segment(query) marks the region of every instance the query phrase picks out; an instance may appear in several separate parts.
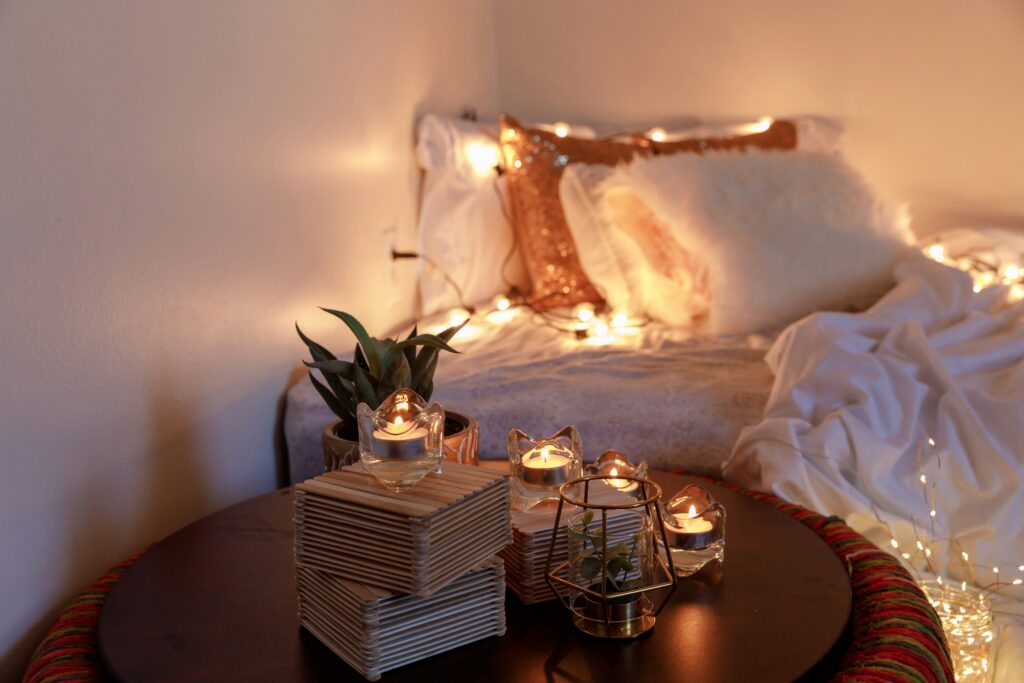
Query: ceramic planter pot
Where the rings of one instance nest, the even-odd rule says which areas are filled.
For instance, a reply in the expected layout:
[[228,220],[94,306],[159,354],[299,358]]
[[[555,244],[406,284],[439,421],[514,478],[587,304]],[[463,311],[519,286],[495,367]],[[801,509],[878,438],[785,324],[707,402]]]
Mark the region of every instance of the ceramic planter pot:
[[[443,457],[447,460],[473,465],[479,465],[479,427],[475,418],[452,411],[446,410],[445,415],[443,447]],[[327,425],[322,433],[322,441],[324,453],[324,470],[328,472],[356,462],[360,459],[359,442],[340,438],[336,433],[341,420],[337,420]]]

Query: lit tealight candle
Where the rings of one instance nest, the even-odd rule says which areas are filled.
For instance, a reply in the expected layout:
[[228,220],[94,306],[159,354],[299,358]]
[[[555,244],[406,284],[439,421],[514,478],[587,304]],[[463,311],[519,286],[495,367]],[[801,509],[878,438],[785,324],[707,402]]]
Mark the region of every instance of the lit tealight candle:
[[569,479],[573,461],[572,453],[557,446],[548,444],[528,451],[522,458],[523,471],[522,476],[524,481],[531,484],[546,485],[562,484]]
[[687,513],[677,513],[673,514],[676,528],[682,533],[691,534],[695,534],[704,533],[712,530],[713,526],[711,522],[702,518],[697,516],[696,506],[691,505]]
[[375,453],[379,456],[387,458],[412,459],[423,457],[426,450],[428,432],[426,428],[407,423],[401,415],[396,415],[393,419],[387,422],[382,429],[377,429],[372,432]]
[[[626,479],[616,478],[606,479],[606,483],[615,488],[625,492],[629,492],[635,490],[638,486],[637,482]],[[616,477],[620,473],[616,467],[612,467],[607,473],[612,477]]]

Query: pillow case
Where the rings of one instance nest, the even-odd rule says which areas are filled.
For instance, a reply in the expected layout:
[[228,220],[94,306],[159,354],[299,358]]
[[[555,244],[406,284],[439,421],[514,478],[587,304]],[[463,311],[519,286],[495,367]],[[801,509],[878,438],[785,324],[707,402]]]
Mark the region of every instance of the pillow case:
[[[515,241],[514,233],[503,212],[504,181],[493,168],[501,162],[498,120],[473,121],[428,114],[421,118],[417,126],[416,159],[424,174],[418,222],[417,250],[434,261],[458,283],[468,304],[477,304],[507,290],[506,281],[525,292],[529,287],[523,261]],[[421,312],[424,316],[459,305],[458,297],[449,284],[425,262],[420,261],[418,278]],[[570,130],[578,137],[593,137],[593,130],[574,125]],[[556,126],[537,124],[541,128],[553,131]]]
[[710,149],[744,149],[754,147],[766,149],[794,149],[797,143],[797,128],[792,122],[772,121],[765,130],[726,137],[696,138],[659,142],[648,139],[623,141],[607,139],[587,140],[525,126],[511,116],[503,115],[501,141],[507,176],[506,185],[510,215],[516,230],[531,288],[530,299],[532,305],[540,310],[586,302],[600,303],[602,297],[586,276],[577,255],[577,247],[566,221],[559,195],[559,182],[566,166],[578,163],[617,165],[628,161],[637,155],[664,155],[687,151],[701,153]]
[[746,153],[726,152],[702,155],[677,155],[635,159],[631,164],[618,167],[604,183],[633,193],[668,224],[677,241],[707,264],[710,287],[709,331],[715,334],[750,333],[778,328],[819,309],[865,309],[892,285],[892,267],[907,251],[912,240],[906,216],[880,202],[862,178],[837,154],[802,151],[782,153],[749,149]]
[[615,175],[613,167],[590,164],[575,164],[566,169],[560,182],[559,193],[568,227],[577,246],[577,254],[585,274],[613,310],[625,312],[630,318],[649,317],[674,326],[687,326],[707,313],[709,291],[706,265],[680,242],[667,223],[632,192],[609,181]]

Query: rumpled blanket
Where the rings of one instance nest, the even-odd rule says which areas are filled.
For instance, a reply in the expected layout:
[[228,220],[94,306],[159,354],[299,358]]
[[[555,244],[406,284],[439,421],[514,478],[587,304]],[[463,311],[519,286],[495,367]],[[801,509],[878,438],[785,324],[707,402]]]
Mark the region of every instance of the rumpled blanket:
[[[915,532],[936,545],[933,561],[948,579],[971,580],[980,587],[994,581],[996,566],[1004,583],[1024,575],[1024,473],[1024,301],[1007,304],[1007,288],[999,285],[976,291],[969,274],[916,255],[898,264],[895,289],[864,313],[816,313],[792,325],[780,335],[765,358],[776,378],[762,423],[744,429],[722,471],[726,478],[747,487],[768,491],[826,514],[836,514],[884,548],[911,555],[909,562],[922,568],[923,556],[917,548]],[[998,641],[996,683],[1024,680],[1024,620],[1005,614],[1024,611],[1024,587],[1010,585],[997,600],[1002,634]],[[965,551],[977,572],[971,576],[960,557]]]

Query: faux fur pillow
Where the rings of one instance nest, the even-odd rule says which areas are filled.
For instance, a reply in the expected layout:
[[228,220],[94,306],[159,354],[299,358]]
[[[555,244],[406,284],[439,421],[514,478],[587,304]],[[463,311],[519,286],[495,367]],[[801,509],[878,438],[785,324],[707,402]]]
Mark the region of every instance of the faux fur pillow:
[[710,283],[710,331],[717,334],[765,331],[781,327],[817,310],[865,309],[890,287],[893,264],[908,250],[912,238],[905,218],[883,205],[863,180],[839,155],[801,151],[784,153],[749,150],[745,153],[729,152],[642,158],[616,168],[607,183],[633,193],[668,224],[677,241],[707,264]]

